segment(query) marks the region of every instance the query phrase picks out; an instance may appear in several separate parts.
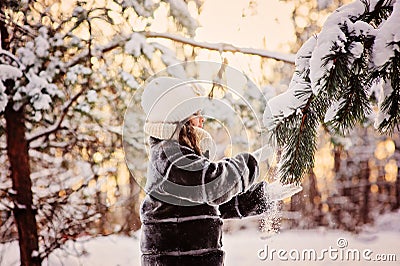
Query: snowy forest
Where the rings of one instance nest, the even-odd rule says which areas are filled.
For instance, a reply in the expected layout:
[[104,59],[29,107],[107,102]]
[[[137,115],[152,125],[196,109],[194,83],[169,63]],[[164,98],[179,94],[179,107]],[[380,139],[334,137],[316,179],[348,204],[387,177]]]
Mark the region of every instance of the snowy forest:
[[[256,218],[225,222],[228,258],[236,252],[226,265],[254,265],[258,249],[267,241],[281,237],[288,243],[305,232],[305,238],[325,232],[335,232],[332,237],[342,234],[350,238],[382,229],[392,228],[385,244],[400,255],[396,240],[400,235],[400,138],[399,133],[400,111],[400,0],[244,0],[238,1],[212,0],[0,0],[0,265],[138,265],[140,228],[139,207],[145,194],[143,190],[148,159],[143,141],[144,114],[140,111],[140,90],[147,80],[155,75],[180,73],[182,64],[195,61],[216,62],[215,77],[226,86],[230,85],[229,75],[224,75],[225,66],[243,74],[249,79],[237,86],[246,102],[219,87],[214,92],[220,100],[232,107],[245,129],[234,127],[238,122],[222,110],[211,110],[218,121],[210,119],[204,123],[215,139],[217,159],[245,150],[259,149],[258,135],[263,131],[277,151],[274,161],[261,166],[262,179],[269,181],[277,178],[286,184],[302,184],[303,191],[278,203],[271,212]],[[107,260],[107,241],[116,244],[117,261]],[[244,243],[248,237],[256,239],[254,250],[243,249],[233,243]],[[382,247],[383,240],[368,237],[371,244]],[[231,128],[231,140],[223,132],[225,127]],[[253,230],[250,236],[239,231]],[[248,139],[242,140],[244,130]],[[292,231],[301,233],[284,235]]]

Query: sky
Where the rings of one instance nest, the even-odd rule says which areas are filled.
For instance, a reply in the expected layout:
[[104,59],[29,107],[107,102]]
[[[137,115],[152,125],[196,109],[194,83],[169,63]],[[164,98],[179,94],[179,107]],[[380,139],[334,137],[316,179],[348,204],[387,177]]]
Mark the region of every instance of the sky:
[[[241,47],[260,49],[264,49],[275,52],[291,53],[290,48],[290,44],[296,41],[295,31],[291,17],[294,7],[293,3],[274,0],[259,0],[255,1],[249,0],[205,0],[198,15],[194,1],[189,1],[188,6],[189,10],[194,18],[198,20],[199,26],[195,33],[194,40],[203,42],[218,43],[222,42]],[[263,75],[270,79],[274,79],[275,73],[268,69],[260,70],[260,57],[241,54],[223,53],[223,57],[227,59],[230,66],[238,69],[249,75],[257,84],[257,79],[261,79]],[[167,17],[168,13],[167,7],[161,5],[154,15],[154,20],[151,25],[150,30],[157,32],[169,32]],[[209,51],[205,49],[201,49],[197,51],[196,60],[209,60],[218,62],[222,62],[221,54],[216,51]],[[156,40],[160,42],[170,46],[169,40]]]
[[[200,22],[194,39],[198,41],[217,42],[224,42],[233,44],[239,46],[243,46],[255,48],[263,48],[271,50],[278,50],[284,52],[289,52],[290,48],[288,42],[295,42],[294,28],[292,24],[291,16],[294,7],[293,3],[274,0],[259,0],[255,1],[247,0],[205,0],[198,15],[194,1],[188,2],[188,7],[191,15]],[[166,6],[161,5],[159,9],[155,12],[153,21],[150,29],[159,32],[164,32],[168,31],[167,15],[168,10]]]
[[[288,3],[276,0],[264,0],[254,1],[244,0],[240,1],[218,0],[205,1],[200,14],[198,18],[200,26],[196,31],[195,40],[218,43],[221,42],[232,44],[236,46],[263,49],[276,52],[290,53],[290,43],[295,42],[295,31],[291,19],[291,14],[294,7],[292,3]],[[270,78],[274,78],[274,73],[270,73],[269,69],[260,70],[260,58],[255,56],[251,57],[241,54],[224,53],[224,57],[227,59],[230,66],[235,67],[243,71],[251,77],[257,84],[257,79],[261,79],[264,74]],[[200,50],[196,60],[211,60],[220,61],[222,56],[217,52],[211,52],[204,50]]]
[[284,52],[290,52],[289,42],[295,42],[294,30],[291,19],[291,15],[294,7],[292,3],[288,3],[276,0],[262,0],[252,2],[247,0],[241,1],[217,0],[205,1],[200,14],[198,18],[200,26],[197,30],[195,40],[214,42],[227,42],[239,46],[265,49]]

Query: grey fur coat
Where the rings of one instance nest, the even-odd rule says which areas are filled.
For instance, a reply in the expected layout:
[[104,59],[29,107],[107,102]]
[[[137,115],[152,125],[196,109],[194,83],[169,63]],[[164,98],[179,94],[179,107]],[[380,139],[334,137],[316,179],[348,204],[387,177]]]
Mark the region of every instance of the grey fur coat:
[[265,182],[253,184],[259,173],[257,161],[250,153],[243,153],[231,158],[226,158],[217,162],[210,161],[207,157],[198,155],[190,148],[180,145],[174,140],[159,140],[151,137],[151,157],[148,170],[146,187],[145,189],[147,194],[141,206],[142,235],[141,239],[142,265],[156,266],[187,265],[205,265],[212,266],[223,265],[224,253],[221,249],[222,245],[222,219],[239,218],[259,214],[266,211],[268,203],[265,193]]

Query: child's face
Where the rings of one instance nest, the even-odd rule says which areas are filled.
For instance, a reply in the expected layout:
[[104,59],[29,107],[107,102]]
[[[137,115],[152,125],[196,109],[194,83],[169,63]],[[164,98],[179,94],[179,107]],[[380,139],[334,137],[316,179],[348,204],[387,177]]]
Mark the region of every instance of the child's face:
[[194,114],[193,115],[190,119],[190,122],[192,126],[203,128],[203,124],[205,120],[201,112],[202,111],[199,111]]

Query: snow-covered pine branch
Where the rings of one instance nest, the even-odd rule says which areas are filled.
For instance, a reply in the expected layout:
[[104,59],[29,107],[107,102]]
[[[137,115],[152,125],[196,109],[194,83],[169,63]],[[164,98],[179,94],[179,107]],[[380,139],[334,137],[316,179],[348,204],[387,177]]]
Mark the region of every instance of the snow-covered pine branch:
[[381,92],[379,98],[379,113],[375,122],[375,127],[379,129],[383,133],[392,131],[400,123],[400,31],[399,27],[400,23],[400,1],[398,1],[394,4],[392,15],[385,21],[381,25],[376,35],[372,53],[372,59],[373,77],[376,77],[382,81],[381,86]]
[[[380,99],[380,113],[376,124],[382,132],[389,132],[400,122],[400,98],[399,77],[400,55],[399,51],[400,37],[400,1],[390,0],[357,0],[338,9],[328,17],[320,33],[315,37],[311,37],[296,54],[296,69],[287,92],[270,100],[264,114],[264,123],[272,132],[274,137],[283,150],[279,168],[280,178],[284,183],[300,182],[302,177],[313,167],[318,125],[322,124],[333,134],[345,134],[357,124],[368,119],[376,98]],[[380,96],[376,94],[376,83],[381,84],[381,91]]]
[[301,47],[296,56],[296,67],[295,72],[289,85],[289,89],[285,92],[271,99],[268,103],[269,107],[265,110],[263,118],[265,126],[274,133],[271,136],[276,143],[283,148],[279,168],[279,174],[286,177],[285,182],[290,183],[297,182],[296,176],[303,176],[307,170],[313,167],[313,158],[316,147],[316,108],[314,98],[311,88],[309,76],[309,62],[312,52],[316,45],[316,38],[312,37]]

